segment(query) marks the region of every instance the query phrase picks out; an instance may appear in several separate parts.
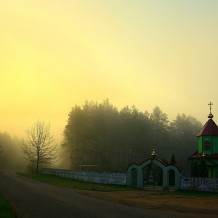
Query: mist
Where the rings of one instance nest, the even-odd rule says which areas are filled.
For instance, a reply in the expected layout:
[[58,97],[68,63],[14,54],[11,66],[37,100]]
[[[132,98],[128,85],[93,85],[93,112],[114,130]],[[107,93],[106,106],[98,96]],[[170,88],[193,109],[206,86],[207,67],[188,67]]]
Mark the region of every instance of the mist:
[[[139,163],[147,158],[154,147],[158,153],[159,158],[168,163],[172,155],[176,156],[177,163],[187,171],[189,167],[187,159],[197,148],[196,134],[201,129],[202,124],[192,116],[183,114],[178,114],[174,120],[170,121],[167,114],[162,111],[159,107],[155,107],[151,113],[146,111],[142,112],[134,106],[127,106],[119,110],[115,106],[110,103],[109,99],[105,99],[100,103],[87,101],[81,106],[74,106],[68,116],[68,121],[63,131],[63,140],[57,144],[60,150],[58,160],[52,163],[40,164],[40,169],[48,167],[51,168],[56,168],[80,170],[80,165],[88,165],[93,164],[98,166],[95,170],[99,171],[118,172],[124,172],[129,164],[133,162]],[[12,138],[8,133],[0,133],[0,169],[5,170],[24,171],[35,172],[35,164],[26,159],[21,147],[21,140],[15,137]],[[52,134],[55,140],[57,136]]]
[[5,133],[0,133],[0,169],[2,170],[6,170],[21,171],[25,170],[27,165],[27,161],[23,158],[23,156],[22,152],[20,148],[20,141],[18,138],[14,137],[12,138],[8,133],[4,132]]

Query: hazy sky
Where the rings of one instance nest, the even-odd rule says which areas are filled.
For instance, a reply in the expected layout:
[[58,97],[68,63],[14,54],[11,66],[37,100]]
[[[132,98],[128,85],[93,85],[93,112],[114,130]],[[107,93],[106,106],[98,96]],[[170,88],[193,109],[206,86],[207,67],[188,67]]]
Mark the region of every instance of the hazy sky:
[[107,97],[113,105],[121,108],[127,105],[134,105],[142,111],[148,110],[150,113],[156,105],[160,107],[162,111],[168,114],[170,120],[174,119],[178,113],[184,113],[195,117],[202,122],[206,122],[209,111],[207,103],[211,100],[214,104],[213,111],[214,119],[218,124],[218,1],[213,0],[94,0],[0,0],[0,132],[6,131],[12,135],[23,136],[25,129],[32,125],[36,120],[40,119],[51,123],[52,130],[59,138],[67,122],[68,114],[75,104],[82,105],[86,99],[100,102]]

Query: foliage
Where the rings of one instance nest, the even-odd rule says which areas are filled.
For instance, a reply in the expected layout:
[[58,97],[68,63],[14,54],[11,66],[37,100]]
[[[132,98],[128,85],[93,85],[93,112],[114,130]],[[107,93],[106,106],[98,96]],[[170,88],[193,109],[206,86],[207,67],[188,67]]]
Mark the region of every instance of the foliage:
[[68,151],[71,167],[75,170],[79,170],[81,165],[97,165],[97,171],[125,172],[128,165],[133,162],[139,163],[149,157],[153,148],[155,148],[159,157],[170,161],[172,153],[177,156],[177,164],[182,165],[186,162],[188,157],[192,154],[196,147],[196,134],[202,127],[201,123],[191,116],[181,115],[179,113],[174,121],[169,122],[167,114],[163,113],[159,107],[155,107],[150,115],[148,112],[141,112],[134,106],[131,107],[127,106],[119,110],[115,107],[107,99],[100,103],[90,102],[86,101],[84,105],[73,107],[69,115],[68,121],[64,131],[65,140],[63,144],[63,148]]
[[58,150],[57,145],[54,141],[53,137],[50,132],[50,126],[41,121],[37,121],[32,127],[26,130],[26,137],[23,141],[22,145],[22,149],[28,160],[32,163],[36,165],[36,173],[38,173],[39,168],[39,164],[51,163],[57,160],[58,156]]
[[184,114],[178,114],[175,120],[170,123],[169,128],[170,139],[171,141],[170,145],[171,145],[170,149],[175,156],[176,154],[177,160],[177,164],[181,166],[182,167],[184,171],[188,171],[190,168],[189,163],[188,165],[187,159],[196,149],[197,151],[197,140],[196,136],[202,127],[202,124],[193,117],[191,116],[187,116]]
[[12,209],[11,208],[8,203],[3,197],[0,193],[0,217],[11,218],[15,218],[16,216]]

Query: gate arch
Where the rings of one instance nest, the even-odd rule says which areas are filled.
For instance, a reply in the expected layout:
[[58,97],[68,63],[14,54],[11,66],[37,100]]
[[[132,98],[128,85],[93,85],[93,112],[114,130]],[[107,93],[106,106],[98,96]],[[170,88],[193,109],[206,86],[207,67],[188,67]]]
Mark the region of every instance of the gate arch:
[[135,163],[129,165],[127,169],[127,180],[126,182],[128,187],[133,187],[133,182],[132,184],[133,178],[133,170],[136,170],[137,172],[137,183],[136,187],[140,189],[143,189],[144,186],[143,169],[150,164],[155,165],[161,168],[163,172],[163,189],[169,190],[169,171],[172,170],[175,174],[175,188],[177,191],[180,187],[180,183],[181,171],[176,166],[172,165],[166,165],[165,163],[158,159],[154,158],[149,158],[143,162],[139,165]]

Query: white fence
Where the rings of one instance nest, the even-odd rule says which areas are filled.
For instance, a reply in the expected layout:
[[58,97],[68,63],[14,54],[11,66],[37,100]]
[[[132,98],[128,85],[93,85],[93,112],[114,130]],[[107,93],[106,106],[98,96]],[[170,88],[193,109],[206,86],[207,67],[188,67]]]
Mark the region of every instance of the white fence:
[[77,171],[58,169],[54,169],[46,168],[42,170],[42,174],[59,176],[63,177],[70,178],[77,180],[81,180],[83,181],[96,183],[109,184],[126,185],[126,174],[124,173],[107,173],[89,172]]
[[[70,170],[56,169],[46,168],[42,170],[42,174],[59,176],[89,182],[107,184],[111,184],[126,185],[126,174],[124,173],[104,173],[92,172],[76,171]],[[180,190],[194,190],[201,191],[218,192],[218,179],[204,178],[203,178],[181,177],[180,182]]]
[[180,189],[183,190],[192,190],[205,191],[214,192],[218,192],[218,179],[206,178],[193,178],[183,177],[181,178]]

